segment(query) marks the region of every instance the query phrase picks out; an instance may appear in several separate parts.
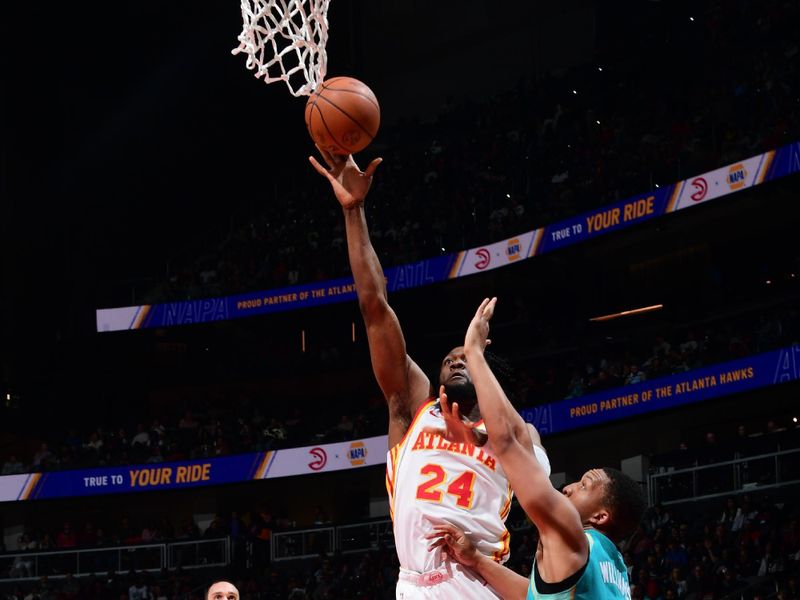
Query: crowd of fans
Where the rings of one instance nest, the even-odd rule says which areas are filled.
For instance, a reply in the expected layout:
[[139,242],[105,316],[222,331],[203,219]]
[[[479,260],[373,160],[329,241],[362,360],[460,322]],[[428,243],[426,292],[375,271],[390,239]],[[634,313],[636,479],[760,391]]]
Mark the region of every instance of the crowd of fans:
[[[742,422],[726,431],[709,430],[704,433],[701,440],[684,440],[674,449],[665,453],[653,455],[649,461],[654,472],[664,472],[671,468],[681,469],[686,467],[707,465],[771,453],[780,450],[790,450],[800,448],[800,424],[795,417],[782,419],[769,419],[764,423],[754,423]],[[790,471],[782,474],[785,480],[792,480],[794,475],[800,476],[800,463]],[[754,465],[754,467],[774,469],[774,463],[767,465]]]
[[[651,507],[637,530],[622,546],[634,599],[662,600],[763,599],[797,600],[800,596],[800,511],[791,490],[785,489],[775,496],[746,494],[694,503]],[[346,555],[321,553],[317,559],[272,563],[260,558],[251,569],[235,553],[231,567],[243,599],[261,600],[392,599],[398,571],[397,559],[391,544],[371,551]],[[58,557],[51,557],[48,574],[38,565],[39,582],[21,584],[4,596],[9,600],[71,600],[75,598],[145,600],[191,600],[202,597],[203,586],[211,580],[210,567],[195,572],[179,567],[175,570],[143,571],[144,565],[131,565],[121,573],[98,564],[97,574],[79,579],[59,567]],[[245,539],[269,542],[260,529],[274,525],[269,515],[248,514],[242,519],[235,513],[226,518],[218,517],[201,533],[194,524],[182,530],[179,539],[230,536],[233,542]],[[539,538],[535,528],[516,504],[507,521],[512,534],[512,553],[508,566],[528,578]],[[66,527],[56,535],[52,548],[91,547],[99,543],[98,532],[87,527],[79,534]],[[124,519],[113,536],[120,542],[128,529],[128,543],[141,542],[153,534],[155,540],[168,531],[168,525],[148,525],[135,533]],[[24,554],[11,565],[10,577],[27,576]],[[19,541],[31,550],[43,550],[47,534],[37,543],[26,533]]]
[[[673,507],[657,505],[649,509],[640,527],[621,547],[628,570],[632,598],[642,600],[707,600],[773,598],[800,599],[800,511],[791,494],[777,501],[775,497],[744,495],[700,505],[691,503]],[[528,577],[537,544],[536,530],[523,520],[515,527],[512,523],[512,554],[511,567]]]
[[734,597],[759,598],[772,597],[786,599],[799,597],[798,578],[800,574],[800,523],[796,504],[767,498],[756,499],[746,495],[742,497],[730,497],[712,509],[703,512],[690,509],[672,511],[659,505],[652,508],[646,520],[625,546],[625,559],[628,566],[633,598],[668,599],[678,598],[701,599]]
[[[351,555],[322,555],[316,560],[302,564],[290,563],[247,572],[240,576],[231,577],[240,592],[240,600],[371,600],[394,599],[399,566],[393,548],[386,548],[366,553]],[[79,578],[68,575],[63,579],[53,579],[43,576],[37,583],[18,585],[1,597],[5,600],[205,600],[204,592],[207,586],[216,577],[212,569],[192,571],[178,569],[156,573],[131,571],[123,573],[116,572]]]
[[[48,528],[42,519],[32,519],[17,538],[16,546],[3,550],[10,553],[17,553],[12,560],[3,560],[0,555],[0,570],[7,570],[6,575],[12,578],[63,575],[73,571],[80,565],[81,570],[107,571],[121,569],[125,571],[159,568],[161,557],[159,548],[119,554],[115,551],[107,553],[95,552],[83,555],[78,562],[74,554],[61,557],[54,555],[39,556],[35,562],[26,553],[96,549],[176,542],[214,540],[229,538],[231,543],[231,559],[234,565],[245,562],[245,545],[252,545],[252,559],[262,564],[269,562],[269,545],[273,531],[294,529],[299,524],[284,516],[274,514],[265,505],[240,513],[234,511],[226,515],[218,514],[201,528],[189,513],[174,519],[163,514],[137,519],[122,515],[115,523],[109,515],[107,523],[76,517],[74,521],[65,521],[57,530]],[[180,546],[174,549],[172,559],[178,566],[185,567],[220,563],[225,560],[221,547],[215,544],[208,544],[198,547]],[[330,521],[323,509],[319,507],[310,526],[330,525]]]
[[573,398],[603,390],[682,373],[708,365],[729,361],[791,345],[800,339],[800,313],[794,305],[790,304],[781,308],[688,326],[681,326],[663,330],[650,339],[645,339],[640,335],[627,336],[612,340],[603,339],[594,345],[566,355],[555,353],[535,361],[535,367],[527,370],[533,384],[532,389],[525,391],[526,405],[565,398]]
[[[792,25],[800,16],[797,4],[787,0],[732,4],[716,0],[695,7],[697,12],[670,24],[657,19],[637,25],[649,35],[620,37],[618,42],[602,40],[597,62],[533,81],[523,80],[517,88],[483,102],[467,98],[447,102],[434,122],[410,119],[383,129],[379,148],[391,155],[379,171],[370,198],[369,216],[372,239],[385,267],[496,241],[620,199],[727,164],[800,138],[797,104],[800,50]],[[327,185],[303,161],[293,183],[288,174],[278,199],[265,200],[263,210],[231,229],[227,237],[201,257],[193,254],[171,260],[171,279],[147,293],[146,302],[194,298],[272,288],[347,275],[342,217]],[[704,56],[703,77],[694,77],[698,56]],[[691,78],[691,90],[678,82]]]
[[[385,403],[378,397],[365,398],[357,412],[344,411],[340,403],[317,402],[313,413],[295,405],[268,405],[255,396],[234,391],[235,386],[224,387],[219,391],[187,399],[182,413],[160,413],[135,423],[96,424],[88,429],[67,425],[67,431],[41,441],[23,455],[15,448],[26,448],[21,443],[0,451],[0,475],[28,472],[185,460],[359,439],[385,433],[386,413]],[[584,395],[687,371],[706,365],[740,358],[791,344],[800,340],[800,321],[797,309],[790,305],[689,328],[684,327],[650,338],[624,338],[565,355],[557,352],[513,366],[516,372],[510,393],[520,408]]]
[[[294,529],[298,525],[263,506],[253,510],[217,516],[201,530],[190,515],[175,526],[166,517],[136,523],[127,517],[105,527],[86,521],[75,527],[66,521],[58,532],[38,531],[35,525],[27,528],[19,537],[16,548],[9,548],[5,557],[0,546],[0,584],[4,578],[40,578],[37,583],[24,582],[5,598],[19,600],[29,597],[36,600],[71,600],[75,598],[120,599],[127,593],[126,600],[188,600],[201,597],[203,585],[208,585],[208,572],[225,559],[220,547],[177,548],[173,559],[178,565],[176,570],[158,569],[160,554],[157,549],[149,554],[146,549],[104,553],[100,549],[107,547],[165,542],[212,541],[222,538],[230,538],[232,572],[249,574],[237,583],[244,599],[292,598],[297,600],[331,598],[374,598],[393,597],[398,570],[397,558],[391,547],[367,553],[329,556],[321,545],[318,564],[299,561],[270,564],[270,547],[273,531]],[[78,579],[72,575],[78,563],[68,551],[93,548],[92,553],[82,555],[80,565],[83,572],[90,570],[98,574]],[[330,526],[331,522],[323,507],[318,507],[310,526]],[[62,550],[68,554],[55,554],[33,557],[34,552]],[[199,564],[202,570],[194,571]]]
[[377,424],[367,420],[367,412],[354,416],[342,415],[339,420],[312,433],[306,428],[304,419],[298,411],[286,419],[266,418],[258,408],[239,406],[234,414],[230,412],[220,414],[221,408],[210,408],[208,412],[195,412],[189,409],[175,422],[163,421],[157,417],[148,423],[138,423],[133,431],[125,427],[108,428],[98,427],[83,435],[73,428],[64,437],[53,442],[42,442],[34,454],[23,462],[14,454],[7,456],[0,472],[5,475],[25,472],[144,463],[155,463],[222,456],[237,453],[272,450],[280,448],[358,439],[382,433]]

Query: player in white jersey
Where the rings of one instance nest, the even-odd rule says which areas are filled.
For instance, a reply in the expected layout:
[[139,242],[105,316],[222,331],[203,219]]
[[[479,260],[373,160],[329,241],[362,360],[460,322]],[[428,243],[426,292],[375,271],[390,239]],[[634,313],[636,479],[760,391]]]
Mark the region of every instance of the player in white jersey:
[[[501,562],[508,557],[509,535],[503,524],[510,508],[511,492],[507,481],[483,435],[477,432],[469,442],[452,445],[432,432],[446,426],[433,399],[431,382],[420,367],[407,355],[405,340],[397,316],[389,305],[383,271],[370,240],[363,203],[381,159],[374,159],[362,173],[351,156],[337,156],[319,149],[329,169],[310,156],[313,167],[330,182],[344,213],[349,260],[367,333],[373,370],[389,407],[387,481],[393,515],[396,545],[401,568],[397,590],[397,599],[408,600],[419,598],[468,600],[499,597],[486,583],[468,569],[445,558],[441,552],[428,553],[426,535],[436,524],[453,523],[475,534],[479,551]],[[448,396],[472,422],[481,420],[463,348],[459,347],[449,352],[440,365],[438,386],[443,404]],[[526,447],[541,443],[533,426],[524,433]],[[547,456],[539,449],[541,461]]]
[[[479,403],[484,410],[485,428],[523,509],[538,529],[539,538],[530,580],[487,558],[477,550],[468,533],[449,523],[436,526],[428,538],[433,540],[432,548],[444,548],[448,554],[486,579],[505,599],[550,600],[630,600],[631,596],[627,572],[622,556],[615,544],[632,533],[647,506],[639,483],[615,469],[604,468],[588,470],[579,481],[565,487],[562,494],[553,487],[546,471],[520,441],[527,430],[525,423],[509,401],[486,359],[485,349],[488,344],[489,323],[497,300],[487,298],[480,306],[466,333],[464,347],[471,364]],[[467,423],[443,405],[444,419],[448,425],[443,434],[453,441],[472,439],[470,429],[478,424]]]

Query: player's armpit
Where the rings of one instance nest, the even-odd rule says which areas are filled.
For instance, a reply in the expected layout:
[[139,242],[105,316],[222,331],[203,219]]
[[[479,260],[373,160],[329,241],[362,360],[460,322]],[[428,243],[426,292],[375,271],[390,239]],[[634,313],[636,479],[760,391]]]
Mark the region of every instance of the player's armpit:
[[538,431],[535,426],[530,423],[526,423],[527,430],[529,435],[530,439],[532,445],[539,446],[540,448],[544,448],[541,439],[540,435]]

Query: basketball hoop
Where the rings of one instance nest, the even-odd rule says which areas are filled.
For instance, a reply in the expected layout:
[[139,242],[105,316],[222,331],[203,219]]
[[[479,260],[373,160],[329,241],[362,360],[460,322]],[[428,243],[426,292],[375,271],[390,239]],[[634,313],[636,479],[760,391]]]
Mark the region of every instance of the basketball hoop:
[[327,62],[325,47],[328,37],[327,13],[330,0],[241,0],[243,28],[238,37],[240,44],[231,54],[245,53],[247,57],[246,67],[254,72],[255,78],[263,77],[266,84],[284,80],[293,96],[309,96],[323,80],[326,74]]

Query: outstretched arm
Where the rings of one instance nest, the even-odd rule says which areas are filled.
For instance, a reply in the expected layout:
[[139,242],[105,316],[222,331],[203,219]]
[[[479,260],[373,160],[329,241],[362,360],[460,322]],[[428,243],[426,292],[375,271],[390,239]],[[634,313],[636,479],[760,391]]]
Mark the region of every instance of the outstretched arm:
[[540,573],[550,581],[559,581],[574,573],[585,563],[588,547],[578,512],[565,496],[555,490],[540,463],[520,439],[524,439],[522,432],[530,439],[525,422],[511,404],[484,357],[484,350],[488,343],[489,321],[493,314],[497,298],[483,300],[468,329],[464,345],[470,372],[493,452],[497,456],[522,507],[539,529],[545,551],[539,563]]
[[361,312],[365,323],[374,373],[389,405],[389,447],[400,441],[418,407],[428,396],[430,384],[426,374],[407,356],[405,341],[397,316],[389,304],[383,270],[369,237],[364,208],[364,200],[371,184],[373,175],[382,159],[374,159],[362,173],[352,156],[342,157],[319,149],[329,168],[325,169],[314,157],[308,159],[319,173],[328,179],[344,213],[350,266],[353,274]]

